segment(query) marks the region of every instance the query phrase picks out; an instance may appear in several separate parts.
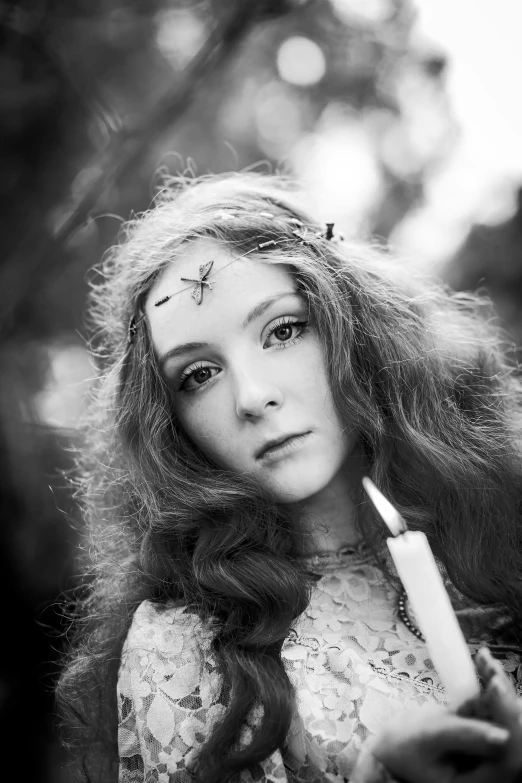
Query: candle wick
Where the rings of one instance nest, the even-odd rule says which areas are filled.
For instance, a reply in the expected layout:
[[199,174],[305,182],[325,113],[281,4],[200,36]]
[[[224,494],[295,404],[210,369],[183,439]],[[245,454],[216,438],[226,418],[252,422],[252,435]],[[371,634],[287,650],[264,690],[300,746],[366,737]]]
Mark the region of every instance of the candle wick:
[[392,530],[394,538],[399,538],[409,531],[405,521],[401,515],[397,513],[397,515],[395,519],[397,524],[397,528],[393,531]]

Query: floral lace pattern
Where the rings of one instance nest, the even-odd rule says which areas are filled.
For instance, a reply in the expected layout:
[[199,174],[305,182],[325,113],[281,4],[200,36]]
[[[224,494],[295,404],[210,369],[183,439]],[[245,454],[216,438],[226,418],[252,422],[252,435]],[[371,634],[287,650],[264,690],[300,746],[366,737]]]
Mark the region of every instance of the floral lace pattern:
[[[367,749],[366,740],[413,705],[432,701],[445,704],[444,692],[424,643],[411,634],[398,618],[395,593],[363,551],[348,550],[329,559],[309,559],[312,570],[321,572],[308,607],[295,623],[282,648],[282,658],[296,693],[296,706],[286,746],[253,769],[244,770],[238,779],[242,783],[292,783],[316,783],[321,779],[330,783],[384,783],[392,780]],[[120,783],[190,783],[199,746],[226,708],[220,701],[220,679],[211,647],[211,632],[184,607],[159,605],[145,600],[137,610],[124,647],[118,680]],[[468,606],[454,590],[452,598],[472,653],[498,633],[499,619],[490,611]],[[501,648],[505,668],[516,678],[519,689],[522,676],[519,657],[514,650]],[[259,719],[261,707],[252,710],[240,740],[246,744]]]

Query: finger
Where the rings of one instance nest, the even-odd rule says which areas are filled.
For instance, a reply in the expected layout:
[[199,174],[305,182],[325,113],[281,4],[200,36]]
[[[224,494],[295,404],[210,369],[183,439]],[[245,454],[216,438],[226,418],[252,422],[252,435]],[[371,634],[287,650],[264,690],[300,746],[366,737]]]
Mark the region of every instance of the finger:
[[474,718],[491,721],[491,714],[487,696],[483,690],[479,695],[465,702],[457,708],[456,713],[459,716],[465,718]]
[[511,733],[505,728],[493,725],[477,719],[462,718],[454,715],[445,717],[444,721],[434,722],[428,731],[426,739],[432,751],[443,753],[463,753],[485,758],[496,755],[507,746]]
[[503,674],[504,672],[501,664],[497,660],[496,661],[487,647],[483,647],[475,654],[475,663],[477,670],[486,687],[495,674]]
[[506,770],[522,774],[522,701],[517,697],[516,690],[504,672],[503,676],[495,675],[489,683],[487,691],[491,713],[493,720],[508,729],[510,734],[510,740],[503,756],[503,760]]
[[461,704],[456,710],[456,714],[461,717],[466,718],[476,717],[478,707],[479,697],[474,697]]
[[503,670],[500,674],[496,673],[488,684],[487,691],[487,695],[491,716],[494,721],[507,728],[514,737],[517,737],[519,743],[522,743],[522,703],[518,698],[514,687],[506,674]]

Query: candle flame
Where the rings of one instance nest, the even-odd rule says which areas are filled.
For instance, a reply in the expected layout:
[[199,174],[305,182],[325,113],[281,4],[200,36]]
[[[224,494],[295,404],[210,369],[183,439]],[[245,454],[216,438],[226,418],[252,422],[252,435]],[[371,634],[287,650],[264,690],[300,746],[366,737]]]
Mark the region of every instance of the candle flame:
[[406,523],[399,513],[367,476],[362,479],[363,485],[373,504],[381,517],[389,529],[393,536],[397,536],[406,531],[407,529]]

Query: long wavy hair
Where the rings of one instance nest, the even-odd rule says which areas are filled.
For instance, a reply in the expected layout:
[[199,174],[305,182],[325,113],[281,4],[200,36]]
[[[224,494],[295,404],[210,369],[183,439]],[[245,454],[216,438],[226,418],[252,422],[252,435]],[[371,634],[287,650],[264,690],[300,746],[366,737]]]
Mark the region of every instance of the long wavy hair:
[[[225,783],[241,770],[257,764],[284,744],[291,720],[294,695],[279,653],[292,622],[307,606],[313,579],[303,564],[307,532],[251,478],[219,469],[192,443],[173,416],[170,390],[158,367],[144,319],[132,343],[128,342],[129,319],[140,314],[153,283],[191,240],[209,236],[237,254],[271,239],[278,243],[263,252],[267,263],[287,264],[309,308],[311,326],[321,337],[327,374],[339,416],[348,426],[357,421],[368,472],[413,528],[424,530],[454,585],[474,603],[502,606],[520,632],[522,603],[520,502],[521,498],[521,384],[516,364],[509,358],[511,348],[485,295],[455,293],[404,268],[392,255],[363,243],[325,241],[320,227],[304,209],[291,183],[282,177],[243,173],[167,182],[154,208],[127,224],[123,238],[94,271],[90,303],[92,349],[99,370],[78,458],[76,485],[88,529],[85,585],[77,594],[74,637],[57,691],[61,710],[85,780],[113,780],[116,767],[116,680],[122,645],[137,606],[143,599],[187,605],[212,626],[227,710],[200,750],[197,777],[201,783]],[[361,495],[356,498],[359,533],[377,550],[382,528]],[[262,704],[262,721],[247,746],[239,746],[240,731],[254,703]],[[294,234],[296,218],[309,227],[306,243]]]

